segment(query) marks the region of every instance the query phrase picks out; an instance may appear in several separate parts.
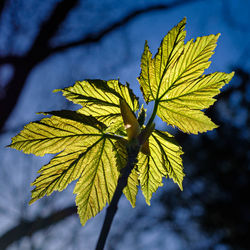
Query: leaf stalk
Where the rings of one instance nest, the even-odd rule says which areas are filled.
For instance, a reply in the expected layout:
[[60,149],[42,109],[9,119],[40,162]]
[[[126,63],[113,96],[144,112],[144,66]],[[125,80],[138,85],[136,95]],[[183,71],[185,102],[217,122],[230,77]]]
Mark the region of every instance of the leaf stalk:
[[147,128],[151,127],[156,115],[158,107],[159,101],[160,100],[156,99],[154,105],[153,112],[146,126],[146,128]]

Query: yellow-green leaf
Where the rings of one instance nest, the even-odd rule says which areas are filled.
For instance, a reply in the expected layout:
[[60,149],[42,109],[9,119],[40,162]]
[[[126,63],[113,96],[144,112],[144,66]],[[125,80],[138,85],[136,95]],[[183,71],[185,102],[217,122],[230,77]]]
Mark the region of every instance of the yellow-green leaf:
[[151,155],[146,155],[139,152],[138,165],[139,177],[141,188],[146,200],[147,204],[150,205],[150,200],[153,193],[157,190],[159,186],[162,186],[162,177],[166,177],[172,178],[174,182],[178,184],[182,191],[182,183],[184,175],[181,156],[182,152],[181,148],[174,139],[169,133],[157,130],[155,130],[149,138],[149,146]]
[[198,134],[198,132],[205,132],[209,130],[212,130],[217,127],[201,110],[207,108],[211,105],[216,101],[213,97],[221,92],[218,90],[225,84],[229,82],[235,73],[227,74],[218,72],[208,75],[204,75],[194,80],[175,86],[170,90],[169,90],[167,95],[159,101],[158,110],[157,114],[165,121],[169,124],[177,127],[184,132]]
[[69,100],[74,102],[76,104],[80,104],[83,108],[78,111],[85,115],[89,115],[93,116],[108,126],[111,124],[118,123],[122,121],[121,113],[120,111],[119,100],[122,99],[128,104],[132,111],[138,110],[139,106],[138,99],[132,92],[128,84],[126,86],[121,84],[118,80],[102,81],[104,80],[86,80],[77,82],[74,86],[59,90],[55,91],[62,91],[63,95]]
[[92,218],[98,213],[105,207],[107,203],[110,203],[116,187],[119,174],[116,164],[116,160],[115,156],[113,152],[113,143],[111,143],[111,139],[104,138],[103,140],[100,140],[96,143],[90,148],[82,161],[82,168],[83,168],[81,176],[74,189],[74,193],[77,194],[76,199],[76,203],[78,211],[82,225],[84,225],[88,219]]
[[153,58],[146,43],[141,62],[141,73],[139,79],[144,96],[146,102],[156,100],[157,115],[168,124],[178,128],[184,132],[197,134],[199,132],[205,132],[213,129],[217,127],[202,111],[207,108],[215,102],[214,96],[220,93],[220,89],[231,80],[234,74],[233,72],[229,74],[217,72],[209,75],[202,75],[207,67],[208,68],[211,62],[208,61],[214,52],[219,35],[211,35],[197,38],[195,42],[191,40],[184,45],[185,31],[184,32],[185,18],[175,27],[171,30],[163,40],[157,54]]
[[[138,192],[139,181],[138,178],[138,172],[136,168],[134,167],[131,173],[128,178],[127,186],[123,189],[123,192],[127,198],[130,202],[133,208],[136,204],[136,196]],[[119,166],[119,172],[123,171],[122,170],[126,165],[128,157],[127,154],[126,148],[126,144],[129,142],[124,139],[123,139],[116,141],[116,147],[115,145],[114,150],[117,150],[116,154],[117,166]]]
[[101,136],[101,131],[107,127],[99,122],[94,118],[89,116],[82,115],[74,111],[68,111],[64,110],[66,111],[50,112],[50,114],[56,114],[49,118],[45,118],[40,121],[32,122],[25,126],[23,130],[16,136],[12,138],[12,143],[8,147],[14,148],[18,150],[22,150],[24,153],[28,154],[32,153],[38,156],[42,156],[49,153],[52,154],[57,153],[63,151],[67,146],[71,147],[79,142],[81,142],[84,146],[87,142],[86,138],[90,138],[92,136]]
[[[46,165],[39,170],[40,174],[32,184],[35,188],[32,191],[32,197],[30,204],[46,195],[50,195],[54,191],[61,191],[67,187],[72,181],[79,179],[76,185],[74,192],[77,194],[76,203],[78,207],[78,211],[82,224],[102,210],[105,205],[110,202],[116,187],[120,171],[126,164],[126,146],[127,141],[121,137],[106,132],[107,127],[92,116],[87,116],[75,111],[64,110],[43,113],[53,115],[49,118],[45,118],[40,121],[28,124],[17,136],[13,138],[10,147],[22,150],[26,153],[31,153],[42,156],[47,153],[59,153]],[[134,207],[136,198],[138,181],[138,174],[134,171],[129,178],[128,184],[124,192],[131,203]]]
[[201,76],[204,72],[210,65],[212,61],[208,61],[214,53],[214,49],[216,48],[216,44],[220,34],[214,35],[199,37],[197,37],[195,43],[192,39],[185,44],[183,48],[183,54],[179,57],[177,62],[174,65],[174,67],[170,68],[168,72],[165,75],[165,81],[168,82],[168,86],[164,91],[159,97],[160,99],[164,99],[164,95],[168,95],[168,91],[174,86],[177,86],[185,82],[189,82],[190,80],[194,80]]
[[159,46],[158,52],[152,60],[152,55],[149,49],[147,42],[145,44],[144,51],[141,60],[141,73],[138,79],[140,83],[144,98],[147,103],[158,98],[169,86],[169,82],[166,80],[166,76],[171,69],[182,53],[184,48],[184,41],[186,33],[184,29],[186,22],[185,17],[179,24],[169,31],[162,41],[160,48]]
[[102,137],[92,137],[91,140],[89,139],[90,146],[88,147],[84,146],[80,143],[76,143],[70,147],[68,147],[62,152],[57,155],[46,165],[41,168],[38,172],[40,174],[32,184],[32,186],[36,186],[32,191],[32,199],[30,200],[30,204],[41,198],[46,195],[48,196],[52,194],[53,191],[61,191],[67,187],[71,182],[79,178],[82,173],[84,165],[83,166],[86,155],[93,146],[94,145],[99,143]]

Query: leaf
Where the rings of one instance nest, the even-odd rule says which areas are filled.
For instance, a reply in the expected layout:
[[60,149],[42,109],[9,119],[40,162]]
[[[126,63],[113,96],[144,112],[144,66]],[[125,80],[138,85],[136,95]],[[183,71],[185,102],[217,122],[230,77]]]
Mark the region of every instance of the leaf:
[[234,74],[234,73],[229,74],[223,73],[215,73],[203,76],[191,81],[172,88],[168,93],[168,97],[163,98],[160,100],[157,114],[166,122],[171,125],[176,126],[184,132],[197,134],[199,132],[206,132],[207,130],[211,130],[217,127],[201,110],[207,108],[215,102],[214,96],[220,92],[219,89],[231,80]]
[[[50,195],[54,191],[61,191],[67,187],[72,181],[79,179],[73,192],[77,194],[76,201],[78,212],[83,226],[88,219],[96,215],[106,204],[110,202],[116,187],[119,175],[119,170],[125,166],[126,161],[117,160],[122,158],[122,151],[126,140],[114,135],[104,133],[106,126],[91,116],[86,116],[75,111],[63,110],[65,111],[54,111],[45,113],[53,116],[49,118],[45,118],[40,121],[28,124],[17,136],[13,138],[10,147],[22,150],[26,153],[31,153],[42,156],[47,153],[59,153],[46,165],[39,170],[40,174],[32,184],[35,187],[32,192],[32,197],[30,204],[46,195]],[[135,205],[135,197],[136,197],[134,184],[130,181],[127,188],[127,197],[133,206]],[[137,180],[133,179],[134,183]]]
[[125,86],[123,85],[117,80],[104,81],[100,80],[87,80],[77,82],[74,86],[63,89],[55,90],[58,91],[62,91],[63,95],[69,100],[73,102],[82,106],[83,108],[78,111],[85,115],[89,115],[93,116],[106,125],[109,126],[112,124],[121,122],[122,120],[119,103],[120,99],[123,99],[128,105],[132,111],[138,110],[139,106],[138,99],[133,93],[128,84]]
[[14,148],[18,150],[22,150],[24,153],[28,154],[32,153],[38,156],[44,156],[44,154],[54,154],[63,151],[67,146],[71,147],[79,142],[81,142],[83,146],[89,141],[85,138],[96,137],[102,136],[101,131],[107,127],[100,123],[94,118],[89,116],[85,116],[74,111],[63,111],[51,112],[46,114],[54,114],[56,115],[49,118],[45,118],[40,121],[32,122],[25,126],[23,130],[16,136],[12,139],[12,143],[8,147]]
[[104,137],[103,139],[96,142],[89,148],[88,152],[85,156],[82,161],[82,166],[84,166],[81,176],[75,187],[74,193],[77,194],[76,199],[76,204],[78,208],[78,212],[82,225],[84,225],[88,219],[92,218],[98,213],[105,207],[107,203],[110,203],[116,187],[119,174],[118,174],[115,157],[113,153],[113,145],[112,140]]
[[174,65],[174,64],[180,56],[183,51],[184,42],[185,34],[184,28],[186,23],[185,17],[179,24],[169,31],[169,33],[164,37],[156,55],[154,59],[152,59],[152,55],[149,49],[148,45],[146,40],[143,54],[141,60],[141,73],[138,79],[146,102],[147,103],[158,98],[168,87],[168,82],[166,82],[164,78],[168,72]]
[[149,138],[149,146],[151,155],[145,155],[141,153],[139,154],[138,163],[139,178],[142,191],[148,205],[150,205],[150,200],[153,193],[157,190],[159,186],[162,186],[162,177],[166,177],[173,178],[174,182],[178,184],[182,191],[182,183],[184,175],[183,171],[181,155],[183,154],[181,148],[174,139],[169,133],[157,130],[155,130]]
[[[126,187],[124,188],[123,192],[127,198],[130,202],[133,208],[134,207],[135,207],[136,200],[136,196],[138,192],[139,181],[138,178],[138,172],[135,166],[128,178],[128,182]],[[117,166],[119,166],[119,172],[123,171],[122,170],[126,165],[128,157],[127,154],[126,145],[128,142],[127,140],[123,139],[116,141],[116,145],[115,150],[117,150],[116,155],[117,162]]]
[[214,52],[219,34],[206,36],[197,38],[195,42],[191,40],[184,45],[185,31],[184,32],[185,18],[175,27],[171,30],[163,40],[156,56],[152,60],[152,55],[146,43],[141,61],[141,73],[139,79],[146,103],[155,99],[157,107],[157,114],[161,119],[174,127],[177,127],[184,132],[197,134],[199,132],[205,132],[213,129],[217,127],[201,110],[206,109],[215,102],[214,96],[220,93],[220,89],[231,80],[234,74],[233,72],[229,74],[217,72],[209,75],[202,75],[205,69],[209,67],[210,63],[209,59]]

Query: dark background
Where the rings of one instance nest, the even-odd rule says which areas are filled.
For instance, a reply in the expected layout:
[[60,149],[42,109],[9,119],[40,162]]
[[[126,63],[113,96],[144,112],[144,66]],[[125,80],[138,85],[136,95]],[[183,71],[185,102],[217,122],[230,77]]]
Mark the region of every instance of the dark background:
[[[173,250],[191,249],[241,250],[250,249],[250,197],[250,65],[249,54],[250,30],[249,26],[250,2],[246,0],[185,0],[162,1],[158,0],[119,1],[109,0],[104,1],[92,0],[1,0],[0,5],[0,138],[0,249],[22,249],[26,250],[51,249],[94,249],[103,219],[104,211],[88,222],[85,227],[81,227],[74,204],[73,185],[61,193],[56,193],[29,206],[30,184],[36,175],[36,171],[49,160],[49,156],[41,158],[23,154],[14,150],[4,148],[26,123],[42,118],[35,112],[68,108],[72,106],[58,94],[52,94],[53,89],[71,85],[77,80],[88,78],[113,79],[119,77],[124,84],[127,80],[136,93],[141,97],[137,80],[140,70],[140,59],[143,49],[144,41],[148,40],[151,49],[155,53],[164,35],[185,16],[187,17],[187,40],[194,37],[218,33],[222,33],[210,69],[205,73],[217,71],[230,72],[234,70],[236,74],[230,85],[224,88],[215,105],[206,112],[219,127],[214,131],[196,136],[187,135],[175,130],[176,137],[185,152],[183,157],[185,174],[183,193],[171,180],[165,180],[164,185],[153,197],[150,208],[146,205],[141,194],[138,194],[137,208],[132,209],[126,200],[122,198],[107,244],[107,249],[121,250],[125,249],[148,250],[168,249]],[[157,127],[163,130],[170,129],[158,121]]]

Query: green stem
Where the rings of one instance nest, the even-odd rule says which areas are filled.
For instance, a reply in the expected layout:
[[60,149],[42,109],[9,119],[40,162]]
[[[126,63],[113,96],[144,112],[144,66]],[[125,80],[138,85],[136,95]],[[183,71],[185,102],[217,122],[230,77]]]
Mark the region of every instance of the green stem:
[[153,113],[152,114],[146,126],[146,128],[150,127],[152,124],[155,118],[157,112],[159,101],[160,100],[156,99],[154,105]]

